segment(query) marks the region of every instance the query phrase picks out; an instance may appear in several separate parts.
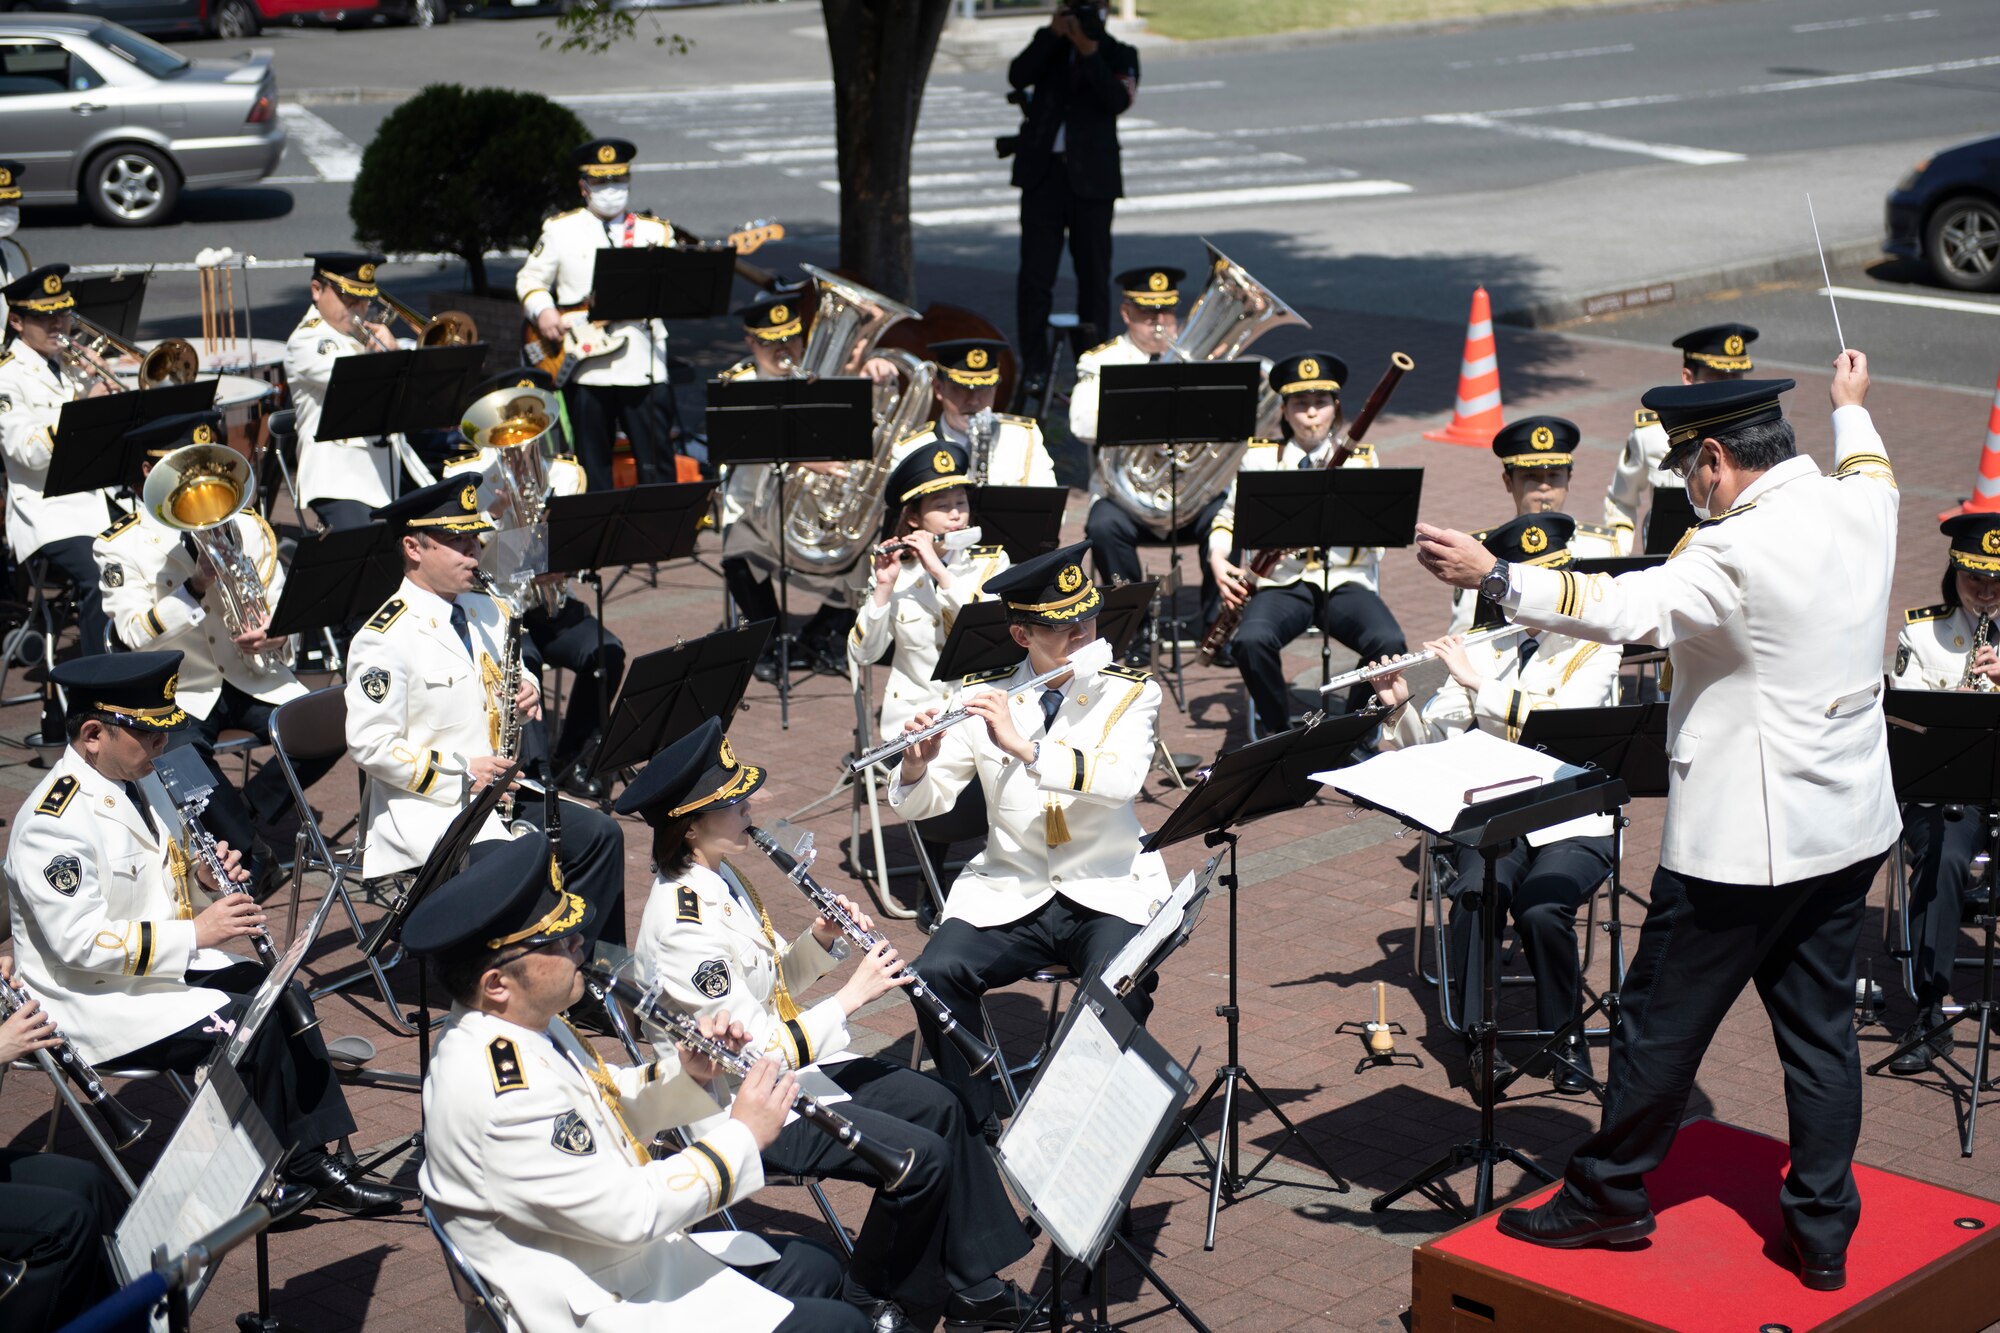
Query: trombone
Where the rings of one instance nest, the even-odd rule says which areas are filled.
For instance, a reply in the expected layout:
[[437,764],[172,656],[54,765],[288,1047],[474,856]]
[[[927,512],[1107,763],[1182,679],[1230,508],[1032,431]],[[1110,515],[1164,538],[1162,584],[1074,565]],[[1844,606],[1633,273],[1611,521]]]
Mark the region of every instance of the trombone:
[[471,316],[463,311],[448,310],[428,319],[378,286],[377,294],[363,311],[364,323],[388,325],[398,318],[411,329],[420,347],[468,346],[480,340],[477,327]]
[[199,356],[191,343],[175,338],[164,339],[147,352],[72,312],[70,332],[55,335],[59,358],[77,375],[105,386],[109,392],[126,392],[126,385],[111,368],[108,359],[127,358],[138,362],[137,388],[148,389],[164,385],[178,385],[193,382],[199,370]]

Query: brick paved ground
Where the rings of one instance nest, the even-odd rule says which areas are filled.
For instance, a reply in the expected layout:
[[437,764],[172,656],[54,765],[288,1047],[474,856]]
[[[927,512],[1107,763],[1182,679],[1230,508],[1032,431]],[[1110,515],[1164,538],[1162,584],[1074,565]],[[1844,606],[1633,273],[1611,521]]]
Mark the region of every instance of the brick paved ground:
[[[1439,1022],[1434,992],[1411,977],[1411,890],[1416,844],[1385,819],[1324,801],[1248,829],[1242,841],[1244,1061],[1354,1188],[1336,1195],[1291,1156],[1272,1168],[1273,1185],[1222,1211],[1215,1252],[1201,1250],[1204,1196],[1196,1182],[1169,1175],[1141,1186],[1133,1215],[1141,1248],[1215,1330],[1396,1328],[1408,1303],[1409,1247],[1447,1226],[1446,1214],[1412,1199],[1377,1217],[1366,1203],[1477,1126],[1454,1037]],[[271,1239],[275,1311],[311,1333],[361,1328],[380,1333],[457,1328],[459,1316],[434,1246],[414,1212],[383,1221],[325,1220]],[[1495,461],[1488,454],[1420,441],[1451,393],[1461,330],[1432,324],[1354,321],[1325,310],[1307,312],[1369,382],[1393,347],[1411,351],[1420,365],[1397,407],[1375,432],[1388,463],[1426,467],[1426,517],[1469,527],[1496,519]],[[1639,392],[1674,369],[1670,358],[1625,346],[1502,330],[1499,346],[1510,412],[1561,411],[1583,426],[1575,512],[1592,519]],[[1969,484],[1986,408],[1973,395],[1881,384],[1870,400],[1905,485],[1899,606],[1933,601],[1942,557],[1932,517]],[[780,732],[773,691],[756,685],[731,730],[738,753],[774,771],[757,804],[766,823],[831,790],[852,717],[844,683],[816,676],[798,687],[790,730]],[[1985,1196],[2000,1195],[2000,1149],[1989,1142],[1970,1162],[1957,1155],[1954,1102],[1938,1079],[1867,1081],[1863,1160]],[[1205,1082],[1222,1058],[1226,935],[1219,906],[1165,971],[1151,1030]],[[1779,1075],[1765,1024],[1753,1000],[1737,1005],[1708,1057],[1691,1110],[1783,1136]],[[628,577],[612,592],[610,621],[635,651],[713,629],[720,607],[719,581],[703,567],[663,569],[657,589]],[[1232,672],[1191,669],[1186,714],[1169,707],[1162,720],[1170,747],[1207,755],[1244,740],[1241,687]],[[1526,1082],[1500,1115],[1503,1135],[1553,1169],[1594,1122],[1594,1106]],[[1354,1072],[1360,1041],[1336,1027],[1371,1015],[1378,979],[1422,1066]],[[1445,596],[1404,554],[1389,558],[1385,593],[1414,640],[1445,626]],[[370,1036],[386,1069],[415,1070],[414,1044],[387,1031],[371,1002],[342,999],[322,1005],[329,1033]],[[38,1146],[47,1128],[47,1093],[36,1077],[16,1074],[0,1102],[0,1142]],[[392,1141],[416,1123],[411,1094],[358,1088],[350,1093],[363,1147]],[[197,1316],[197,1327],[222,1330],[255,1299],[248,1252],[226,1263]],[[823,1235],[803,1190],[773,1187],[742,1213],[750,1226]],[[1181,1326],[1121,1265],[1110,1284],[1114,1313],[1149,1331]],[[1804,446],[1828,461],[1824,374],[1806,372],[1791,404]],[[994,1001],[996,1018],[1017,1053],[1035,1041],[1044,996],[1022,987]],[[913,1023],[893,997],[858,1018],[863,1045],[905,1054]],[[1626,865],[1642,890],[1658,843],[1659,802],[1635,803]],[[831,880],[849,836],[848,805],[837,800],[801,822],[818,833]],[[642,840],[628,824],[628,911],[635,926],[648,877]],[[325,976],[352,959],[347,933],[330,931],[309,966]],[[1142,820],[1155,828],[1179,798],[1162,777],[1142,797]],[[1872,910],[1867,957],[1907,1012]],[[345,770],[314,793],[336,819],[353,808]],[[799,929],[808,915],[799,904],[767,894],[782,929]],[[829,1192],[850,1224],[866,1206],[859,1190],[837,1185]],[[35,726],[28,708],[0,712],[0,733],[19,737]],[[15,757],[0,783],[24,791],[39,775]],[[173,1109],[152,1089],[133,1090],[133,1104],[163,1118]],[[1266,1114],[1249,1121],[1248,1138],[1261,1155],[1276,1122]],[[1297,673],[1317,669],[1317,647],[1307,640],[1289,658]],[[890,932],[909,953],[921,947],[915,929],[899,923]],[[1015,1275],[1032,1283],[1046,1271],[1041,1249]],[[1176,874],[1198,855],[1185,845],[1168,854]],[[157,1131],[131,1159],[142,1167],[165,1135]],[[57,1136],[67,1151],[87,1151],[71,1125]],[[1864,1033],[1864,1053],[1885,1050],[1886,1031]],[[1606,952],[1600,948],[1590,973],[1602,985]],[[1502,1199],[1523,1183],[1503,1170]],[[1072,506],[1070,532],[1080,534],[1082,500]]]

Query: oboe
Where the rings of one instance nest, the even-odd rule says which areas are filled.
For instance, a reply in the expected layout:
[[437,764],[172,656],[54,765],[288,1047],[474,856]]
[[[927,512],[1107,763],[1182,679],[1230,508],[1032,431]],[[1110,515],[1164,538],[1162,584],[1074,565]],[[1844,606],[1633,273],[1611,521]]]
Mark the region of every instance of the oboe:
[[[77,1090],[92,1103],[107,1125],[115,1147],[121,1150],[130,1146],[144,1135],[152,1122],[133,1113],[108,1092],[94,1069],[69,1040],[57,1032],[58,1046],[35,1053],[40,1061],[51,1061]],[[12,977],[0,977],[0,1022],[4,1022],[33,997]]]
[[[879,932],[865,929],[841,903],[835,893],[811,878],[807,864],[781,849],[766,831],[753,825],[748,831],[751,841],[802,891],[821,915],[836,925],[862,952],[872,952],[886,938]],[[905,973],[915,979],[904,991],[912,1003],[928,1012],[945,1037],[954,1043],[974,1074],[984,1073],[998,1057],[995,1049],[958,1022],[948,1006],[931,991],[913,968],[905,965]]]
[[[676,1044],[705,1057],[740,1079],[748,1076],[758,1062],[756,1056],[731,1050],[720,1041],[701,1033],[696,1019],[661,1002],[659,985],[643,986],[591,963],[581,969],[588,980],[633,1008],[636,1013],[666,1029]],[[897,1190],[904,1182],[914,1163],[914,1149],[895,1151],[867,1139],[853,1123],[806,1094],[798,1092],[791,1108],[803,1119],[831,1137],[875,1169],[889,1192]]]

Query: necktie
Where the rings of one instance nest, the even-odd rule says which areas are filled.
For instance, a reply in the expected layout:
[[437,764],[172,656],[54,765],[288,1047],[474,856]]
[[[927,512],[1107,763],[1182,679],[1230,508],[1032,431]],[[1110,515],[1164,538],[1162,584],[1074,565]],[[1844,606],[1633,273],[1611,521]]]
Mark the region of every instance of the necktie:
[[1310,470],[1315,466],[1311,457],[1309,454],[1302,457],[1297,465],[1298,470]]
[[1044,717],[1044,733],[1051,726],[1061,706],[1063,699],[1062,691],[1055,688],[1049,688],[1044,690],[1041,700],[1041,706]]
[[148,804],[137,788],[136,782],[127,781],[122,784],[124,792],[136,807],[150,832],[157,838],[158,828]]
[[465,649],[469,660],[476,660],[470,639],[467,615],[463,605],[453,602],[450,612],[450,623]]
[[1537,639],[1531,637],[1523,641],[1518,648],[1518,656],[1517,671],[1524,671],[1530,659],[1538,648],[1539,644]]

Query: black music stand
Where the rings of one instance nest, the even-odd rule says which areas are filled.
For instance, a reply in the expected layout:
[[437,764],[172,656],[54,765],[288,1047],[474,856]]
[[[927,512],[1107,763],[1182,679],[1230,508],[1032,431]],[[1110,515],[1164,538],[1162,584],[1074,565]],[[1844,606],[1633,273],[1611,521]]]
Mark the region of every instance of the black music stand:
[[[392,448],[388,437],[395,434],[457,427],[461,408],[482,378],[487,345],[483,343],[388,350],[337,358],[330,377],[316,436],[327,440],[365,438],[375,447]],[[391,464],[391,497],[400,494],[399,469]]]
[[[1424,475],[1421,468],[1342,468],[1239,471],[1235,512],[1236,532],[1242,549],[1317,550],[1324,562],[1326,549],[1334,547],[1403,547],[1413,544]],[[1321,634],[1322,684],[1331,679],[1332,635]],[[1327,593],[1315,587],[1315,624],[1325,622]]]
[[[970,603],[961,609],[941,650],[930,679],[940,682],[955,682],[973,674],[1013,667],[1025,659],[1028,651],[1012,639],[1003,602],[995,600]],[[1114,661],[1128,648],[1154,594],[1155,580],[1103,591],[1103,605],[1098,613],[1099,635],[1111,645]]]
[[599,249],[595,257],[589,319],[603,323],[676,319],[703,320],[728,314],[737,252],[729,246],[641,247]]
[[74,315],[128,343],[137,343],[142,308],[151,273],[147,270],[67,280],[67,287],[75,301]]
[[386,602],[401,584],[403,572],[399,538],[386,522],[374,521],[358,527],[307,534],[298,542],[279,602],[273,610],[267,633],[275,637],[347,625]]
[[829,377],[813,379],[710,381],[707,413],[710,461],[734,465],[761,463],[773,466],[777,495],[778,530],[773,539],[778,560],[779,632],[777,637],[781,728],[789,728],[791,633],[788,595],[790,571],[784,532],[789,517],[785,499],[786,464],[806,462],[862,462],[874,456],[873,385],[863,377]]
[[1651,491],[1651,500],[1646,518],[1643,549],[1646,554],[1669,555],[1683,535],[1700,521],[1695,514],[1684,486],[1654,486]]
[[[1217,1215],[1224,1194],[1235,1200],[1292,1139],[1332,1184],[1297,1186],[1346,1193],[1349,1188],[1243,1065],[1240,1048],[1238,826],[1269,814],[1302,807],[1316,795],[1321,785],[1310,775],[1343,765],[1359,739],[1376,725],[1376,718],[1350,715],[1335,718],[1315,717],[1290,730],[1222,754],[1163,825],[1141,845],[1152,853],[1197,836],[1207,845],[1227,847],[1228,867],[1218,880],[1228,891],[1228,1000],[1215,1011],[1227,1027],[1227,1059],[1171,1137],[1155,1155],[1149,1170],[1157,1172],[1168,1150],[1184,1135],[1193,1141],[1210,1177],[1205,1251],[1214,1249]],[[1241,1168],[1239,1109],[1246,1090],[1277,1118],[1283,1130],[1267,1154],[1246,1174]],[[1193,1126],[1219,1092],[1222,1097],[1222,1118],[1213,1154]]]
[[211,409],[219,383],[210,377],[181,385],[170,385],[72,400],[61,407],[43,494],[49,498],[98,490],[131,490],[143,464],[145,446],[127,439],[133,431],[165,417]]
[[747,691],[755,664],[771,634],[774,622],[765,620],[703,636],[693,641],[642,655],[631,663],[612,709],[605,743],[597,757],[595,771],[599,776],[641,764],[712,716],[723,720],[726,729]]
[[[1489,909],[1497,898],[1496,861],[1507,844],[1539,829],[1598,813],[1615,815],[1628,798],[1624,784],[1603,771],[1591,771],[1552,780],[1522,792],[1464,806],[1449,830],[1433,830],[1440,838],[1481,852],[1485,863],[1484,881],[1471,907],[1480,912],[1481,946],[1486,959],[1483,1017],[1473,1033],[1488,1071],[1493,1069],[1497,1051],[1497,978],[1499,963],[1498,913]],[[1413,1190],[1470,1220],[1491,1209],[1493,1167],[1504,1160],[1547,1182],[1555,1177],[1495,1134],[1496,1081],[1489,1077],[1480,1080],[1480,1130],[1477,1139],[1453,1144],[1443,1156],[1407,1180],[1370,1202],[1371,1211],[1382,1212]],[[1442,1192],[1438,1182],[1470,1163],[1477,1167],[1471,1210]]]
[[[1962,691],[1890,690],[1884,697],[1891,766],[1898,801],[1970,805],[1981,809],[1986,824],[1989,865],[2000,865],[2000,695]],[[1899,1044],[1890,1054],[1868,1066],[1867,1073],[1876,1074],[1905,1053],[1927,1045],[1965,1020],[1976,1020],[1978,1031],[1972,1069],[1968,1072],[1946,1053],[1939,1056],[1968,1079],[1966,1112],[1961,1127],[1961,1156],[1972,1156],[1980,1094],[1996,1086],[1988,1077],[1990,1040],[2000,1002],[1995,995],[1996,927],[2000,906],[1992,906],[1974,918],[1984,931],[1981,997]]]
[[982,485],[971,488],[971,512],[982,532],[982,543],[1002,545],[1014,564],[1055,549],[1060,543],[1060,530],[1069,492],[1067,487],[1049,487]]

